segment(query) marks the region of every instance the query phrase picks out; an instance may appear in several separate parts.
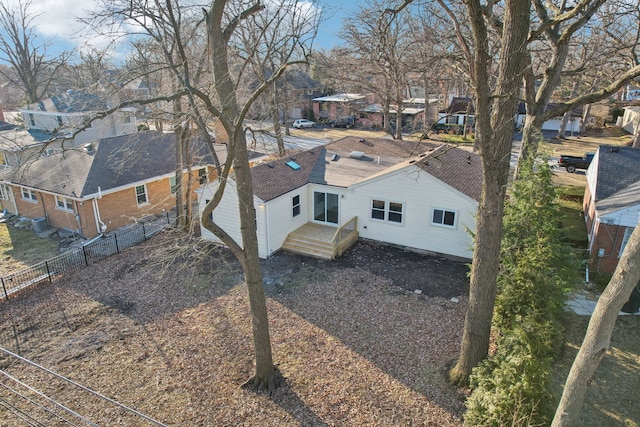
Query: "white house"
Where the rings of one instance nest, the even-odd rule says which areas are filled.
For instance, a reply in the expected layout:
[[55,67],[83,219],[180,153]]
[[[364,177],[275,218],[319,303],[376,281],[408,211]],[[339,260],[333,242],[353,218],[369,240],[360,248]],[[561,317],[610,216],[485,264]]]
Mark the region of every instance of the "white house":
[[65,147],[81,145],[102,138],[132,134],[137,132],[137,124],[134,109],[123,109],[100,119],[89,120],[93,116],[109,108],[109,103],[95,95],[86,92],[70,90],[63,94],[52,96],[21,109],[25,126],[30,131],[42,131],[50,134],[49,145],[55,141],[80,130],[73,139],[72,143],[66,142]]
[[[582,116],[583,112],[582,107],[572,109],[565,132],[568,132],[572,134],[579,134],[582,122]],[[560,115],[544,122],[541,127],[541,130],[558,131],[562,125],[563,117],[564,116]],[[524,103],[520,103],[518,106],[518,111],[516,115],[516,128],[523,128],[526,117],[526,107]],[[547,110],[557,107],[557,104],[549,103],[546,109]]]
[[[368,139],[348,137],[332,143],[252,168],[260,258],[265,258],[281,248],[300,251],[300,245],[313,246],[323,239],[319,235],[325,233],[334,244],[340,244],[340,237],[335,238],[337,232],[346,228],[353,236],[465,259],[472,258],[472,238],[468,231],[475,230],[475,215],[481,192],[481,164],[478,156],[448,145],[439,146],[387,139]],[[233,179],[230,179],[221,202],[213,212],[213,220],[241,244],[237,196]],[[216,189],[218,183],[210,183],[199,191],[200,213]],[[202,235],[205,240],[219,241],[214,235],[203,227]],[[306,243],[295,242],[298,236],[306,234]],[[311,254],[322,256],[312,249]]]

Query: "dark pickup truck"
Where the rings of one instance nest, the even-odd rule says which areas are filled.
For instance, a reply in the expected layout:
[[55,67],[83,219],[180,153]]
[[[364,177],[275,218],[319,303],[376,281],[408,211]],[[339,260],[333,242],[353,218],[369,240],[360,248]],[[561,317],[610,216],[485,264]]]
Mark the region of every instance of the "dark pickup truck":
[[565,168],[568,173],[574,173],[576,169],[584,169],[586,170],[589,166],[594,156],[594,153],[586,153],[583,157],[573,156],[561,155],[558,161],[558,165]]

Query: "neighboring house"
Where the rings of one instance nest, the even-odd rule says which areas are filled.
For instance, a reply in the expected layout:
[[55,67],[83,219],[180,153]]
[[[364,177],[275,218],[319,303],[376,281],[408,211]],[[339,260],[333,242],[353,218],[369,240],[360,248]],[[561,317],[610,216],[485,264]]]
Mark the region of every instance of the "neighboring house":
[[43,154],[49,154],[45,145],[48,136],[36,131],[29,131],[10,123],[0,121],[0,170],[9,167],[13,167],[25,162],[36,159]]
[[625,108],[619,124],[624,130],[633,135],[640,133],[640,106],[626,106]]
[[594,272],[607,274],[613,272],[632,232],[638,223],[640,211],[640,149],[630,147],[608,146],[600,146],[587,172],[587,183],[583,203],[586,224],[589,241],[589,269]]
[[[386,139],[370,139],[347,137],[321,147],[297,153],[270,163],[261,164],[252,168],[259,251],[260,257],[265,258],[281,248],[325,258],[333,258],[359,237],[465,259],[472,258],[472,238],[468,230],[475,230],[475,216],[481,192],[481,164],[478,156],[454,147]],[[237,194],[232,176],[221,201],[213,213],[213,220],[241,244]],[[217,188],[217,183],[212,182],[199,191],[200,213]],[[210,232],[202,227],[202,238],[213,241],[220,241]]]
[[355,115],[360,110],[364,109],[366,105],[365,95],[346,93],[341,93],[333,95],[320,97],[312,99],[313,103],[313,111],[316,120],[335,120],[343,117],[347,117]]
[[453,127],[458,127],[465,126],[472,129],[475,125],[475,107],[471,98],[463,97],[454,97],[451,101],[446,109],[441,110],[438,114],[438,119],[437,124],[449,125]]
[[[102,118],[91,121],[91,118],[112,106],[108,102],[93,94],[85,92],[70,90],[63,94],[50,97],[21,109],[25,125],[28,130],[37,130],[49,133],[51,140],[49,144],[54,148],[58,148],[62,143],[67,148],[80,145],[101,138],[131,134],[137,132],[137,124],[134,109],[124,109],[117,111]],[[68,137],[80,130],[71,141],[63,139]]]
[[[570,116],[565,132],[568,132],[572,134],[579,134],[582,122],[583,110],[582,106],[572,110]],[[563,117],[559,116],[548,120],[543,123],[541,130],[553,131],[557,131],[561,128]],[[524,103],[519,103],[516,118],[516,128],[523,128],[526,117],[526,107]],[[548,103],[546,110],[554,108],[559,104],[552,103]]]
[[[12,213],[33,219],[45,218],[50,226],[70,230],[86,237],[92,237],[106,231],[114,229],[146,216],[159,213],[175,208],[175,135],[170,133],[143,132],[135,134],[106,138],[42,158],[19,167],[4,170],[0,172],[0,200],[2,207]],[[192,172],[192,190],[206,183],[213,163],[204,144],[192,142],[192,155],[194,165]],[[226,146],[215,146],[221,164],[226,160]],[[184,174],[185,183],[188,175],[185,169]]]

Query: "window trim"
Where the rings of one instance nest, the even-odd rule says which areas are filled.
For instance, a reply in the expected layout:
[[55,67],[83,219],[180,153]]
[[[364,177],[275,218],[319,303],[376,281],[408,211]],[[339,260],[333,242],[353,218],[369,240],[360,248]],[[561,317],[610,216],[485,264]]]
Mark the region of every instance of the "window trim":
[[175,173],[174,175],[170,176],[169,179],[170,193],[175,196],[177,192],[177,181]]
[[[20,187],[21,196],[22,200],[32,203],[38,203],[37,196],[36,192],[33,190],[29,188],[25,187]],[[27,198],[24,194],[28,194]]]
[[[382,222],[398,225],[404,225],[404,221],[406,213],[406,203],[395,200],[391,200],[382,198],[370,198],[369,218],[373,221]],[[400,205],[400,210],[392,210],[391,205]],[[374,217],[374,212],[381,213],[383,218]],[[393,220],[392,217],[398,216],[399,214],[400,221]],[[384,204],[381,206],[375,206],[376,202]]]
[[6,184],[1,184],[0,182],[0,200],[6,200],[10,202],[11,198],[10,194],[12,193],[10,189]]
[[[141,184],[143,185],[139,185],[135,186],[134,190],[136,198],[137,206],[144,206],[149,204],[149,200],[147,187],[146,184]],[[144,202],[140,202],[140,196],[143,195],[145,199]],[[142,187],[143,191],[143,192],[139,194],[138,192],[138,188],[139,188]]]
[[633,227],[625,227],[625,230],[621,244],[620,249],[618,253],[618,258],[622,257],[623,252],[627,245],[631,235],[635,228]]
[[[441,227],[449,229],[457,229],[458,225],[458,217],[459,215],[458,210],[452,209],[448,209],[437,207],[433,207],[431,210],[431,218],[430,223],[434,226]],[[445,219],[446,213],[452,213],[454,216],[453,224],[451,225],[445,223]],[[434,216],[436,211],[442,211],[442,222],[440,223],[434,221]]]
[[54,197],[56,209],[62,211],[74,213],[73,204],[73,200],[69,198],[63,196],[55,195]]
[[[292,196],[292,218],[294,218],[300,215],[301,213],[301,198],[300,194],[299,194]],[[297,199],[297,204],[296,201],[296,197]]]

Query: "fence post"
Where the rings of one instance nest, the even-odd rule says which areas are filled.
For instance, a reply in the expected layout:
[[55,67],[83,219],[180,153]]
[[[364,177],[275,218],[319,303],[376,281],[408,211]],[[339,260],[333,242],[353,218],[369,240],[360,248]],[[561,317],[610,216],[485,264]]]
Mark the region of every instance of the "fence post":
[[119,248],[117,237],[117,233],[114,233],[113,236],[114,236],[114,240],[116,248],[116,252],[119,254],[120,253]]
[[51,273],[49,268],[48,261],[45,261],[45,265],[48,279],[49,279],[49,282],[52,282]]
[[142,224],[143,236],[145,243],[147,239],[146,234],[146,229],[145,224],[144,222],[140,223]]
[[2,277],[0,277],[0,280],[2,284],[3,290],[5,295],[5,299],[8,300],[8,294],[5,285],[4,278]]
[[85,262],[85,266],[88,266],[89,265],[87,256],[85,246],[82,246],[82,250],[84,257]]

